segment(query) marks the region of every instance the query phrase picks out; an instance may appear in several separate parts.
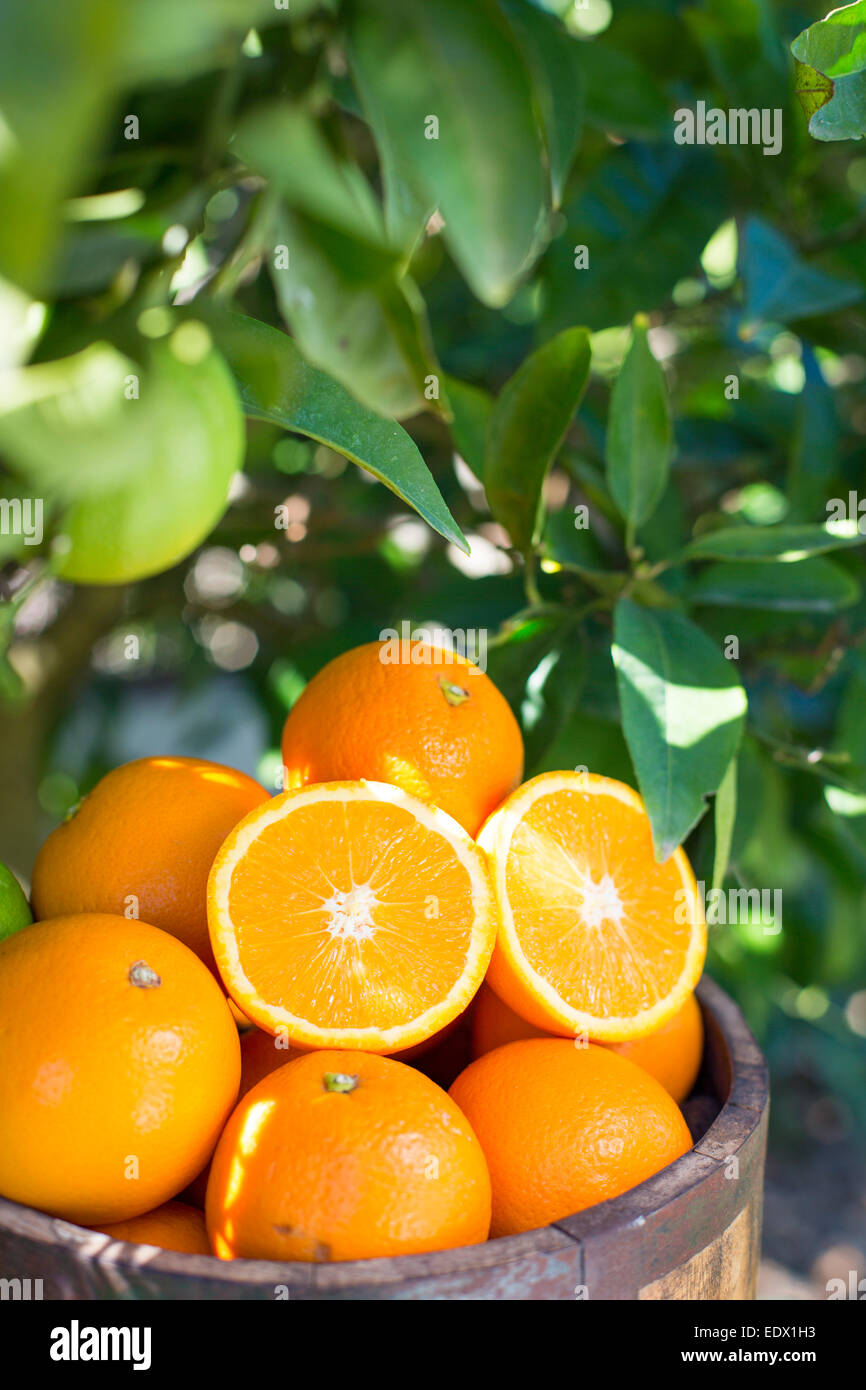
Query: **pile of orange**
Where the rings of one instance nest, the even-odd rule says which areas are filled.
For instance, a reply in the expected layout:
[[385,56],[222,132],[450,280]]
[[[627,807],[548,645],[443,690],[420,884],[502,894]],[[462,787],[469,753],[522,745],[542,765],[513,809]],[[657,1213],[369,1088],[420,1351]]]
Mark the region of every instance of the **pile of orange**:
[[[240,772],[191,758],[147,758],[109,772],[41,849],[31,877],[34,922],[0,944],[0,1194],[121,1239],[232,1258],[344,1260],[463,1246],[543,1225],[627,1190],[686,1153],[692,1142],[679,1106],[695,1083],[703,1047],[701,1014],[693,994],[705,957],[706,931],[692,872],[681,849],[658,865],[645,809],[633,789],[592,773],[552,772],[524,783],[520,727],[487,675],[453,654],[414,641],[394,652],[376,642],[345,653],[311,681],[286,720],[282,748],[287,790],[273,797]],[[474,1060],[442,1077],[457,1038],[470,1038]]]

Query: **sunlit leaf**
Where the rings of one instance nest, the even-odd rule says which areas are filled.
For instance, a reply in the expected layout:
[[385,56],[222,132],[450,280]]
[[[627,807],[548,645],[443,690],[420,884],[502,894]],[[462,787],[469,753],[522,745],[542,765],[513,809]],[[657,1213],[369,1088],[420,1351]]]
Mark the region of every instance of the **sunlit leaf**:
[[797,60],[810,66],[828,77],[836,78],[866,70],[866,0],[858,1],[838,8],[802,32],[790,46]]
[[623,598],[615,608],[613,653],[625,736],[652,826],[656,857],[663,861],[679,845],[706,809],[705,797],[717,793],[739,745],[746,708],[746,695],[738,680],[735,666],[726,660],[702,630],[677,613],[642,608]]

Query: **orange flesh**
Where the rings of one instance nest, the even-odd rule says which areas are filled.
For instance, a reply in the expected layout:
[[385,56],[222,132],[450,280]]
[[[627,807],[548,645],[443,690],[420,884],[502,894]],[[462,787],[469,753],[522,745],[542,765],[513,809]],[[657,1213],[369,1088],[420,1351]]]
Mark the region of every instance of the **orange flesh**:
[[599,1017],[621,1014],[627,1002],[634,1012],[650,1008],[671,992],[681,975],[692,929],[689,919],[678,925],[675,914],[683,879],[673,857],[661,866],[655,860],[647,817],[615,797],[562,790],[538,798],[524,815],[511,840],[506,865],[506,887],[522,948],[532,968],[572,1007]]
[[403,808],[380,803],[323,801],[299,808],[261,831],[234,868],[227,902],[244,970],[260,1000],[276,1000],[298,1017],[325,1020],[330,1028],[391,1028],[414,1018],[442,1000],[464,971],[473,925],[472,887],[469,875],[445,838],[420,824]]

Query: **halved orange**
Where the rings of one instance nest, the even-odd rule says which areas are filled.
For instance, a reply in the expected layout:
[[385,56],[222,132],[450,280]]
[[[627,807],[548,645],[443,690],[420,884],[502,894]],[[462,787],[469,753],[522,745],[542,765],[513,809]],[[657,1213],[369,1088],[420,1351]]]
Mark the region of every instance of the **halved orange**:
[[500,920],[498,938],[486,981],[510,1008],[537,1027],[561,1035],[587,1035],[596,1041],[615,1042],[640,1037],[658,1028],[680,1009],[700,977],[706,953],[706,924],[692,870],[681,848],[660,865],[655,860],[649,819],[640,796],[625,784],[595,774],[553,771],[534,778],[513,793],[487,821],[477,841],[488,855]]
[[496,925],[486,860],[465,831],[447,814],[390,785],[359,781],[325,783],[283,793],[248,815],[230,834],[214,861],[208,888],[208,921],[215,958],[224,983],[238,1007],[261,1028],[274,1034],[284,1028],[291,1045],[303,1048],[352,1048],[386,1054],[415,1045],[439,1031],[466,1007],[482,982],[494,945]]

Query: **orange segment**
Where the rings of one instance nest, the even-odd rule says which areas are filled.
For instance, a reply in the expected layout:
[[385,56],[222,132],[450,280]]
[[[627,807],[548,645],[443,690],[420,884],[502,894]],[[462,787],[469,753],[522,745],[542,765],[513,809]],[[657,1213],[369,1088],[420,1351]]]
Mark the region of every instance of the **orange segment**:
[[592,774],[566,772],[543,774],[520,787],[487,822],[478,840],[490,861],[500,920],[499,934],[487,981],[508,1006],[537,1027],[562,1035],[584,1033],[599,1041],[622,1041],[654,1031],[678,1010],[699,979],[706,952],[706,927],[692,871],[681,848],[661,866],[655,861],[649,820],[639,794],[622,783]]
[[454,819],[392,786],[369,782],[336,782],[287,792],[254,811],[231,833],[216,858],[210,877],[208,914],[213,949],[222,978],[238,1007],[266,1032],[286,1028],[291,1044],[303,1047],[350,1047],[383,1053],[401,1050],[432,1036],[465,1008],[480,985],[492,951],[496,929],[485,857]]

